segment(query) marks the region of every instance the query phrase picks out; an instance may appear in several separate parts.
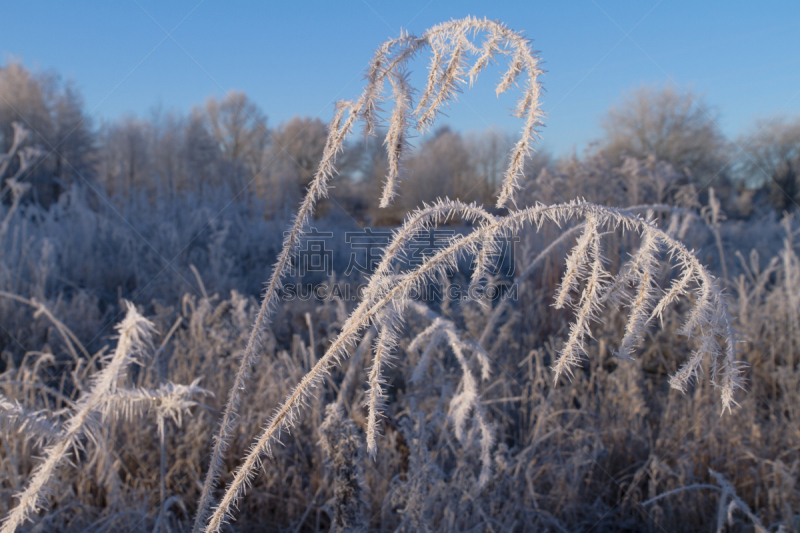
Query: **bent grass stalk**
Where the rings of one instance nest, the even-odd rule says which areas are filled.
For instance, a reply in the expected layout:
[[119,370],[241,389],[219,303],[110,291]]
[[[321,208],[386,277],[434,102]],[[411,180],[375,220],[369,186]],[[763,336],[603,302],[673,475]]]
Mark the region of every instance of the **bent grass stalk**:
[[[713,329],[726,340],[726,355],[719,365],[722,378],[720,384],[723,410],[730,410],[735,390],[742,387],[741,363],[735,360],[735,343],[725,302],[713,277],[687,248],[666,233],[637,216],[623,210],[577,201],[552,206],[540,205],[516,211],[481,226],[471,233],[453,239],[450,245],[427,259],[416,269],[390,279],[370,279],[370,286],[375,285],[375,293],[368,289],[365,294],[378,294],[375,298],[365,297],[348,319],[342,330],[316,365],[301,380],[271,418],[261,434],[251,447],[244,461],[238,468],[221,501],[214,511],[206,528],[208,533],[216,533],[230,516],[231,510],[260,464],[262,454],[270,455],[270,444],[280,438],[281,432],[294,426],[304,403],[332,366],[348,356],[347,348],[358,341],[359,334],[386,306],[395,306],[395,311],[402,314],[399,308],[412,289],[418,290],[423,283],[430,281],[453,265],[457,256],[475,252],[479,243],[504,229],[518,228],[526,222],[538,227],[547,220],[561,224],[576,216],[581,216],[594,222],[586,227],[593,227],[595,234],[600,227],[621,227],[641,233],[651,232],[676,259],[680,267],[700,285],[699,290],[709,292],[711,297],[700,302],[704,308],[699,315],[712,314],[705,326]],[[693,358],[671,381],[673,388],[684,389],[691,376],[684,369],[692,367],[694,360],[711,356],[716,362],[718,354],[703,349],[702,345]],[[584,291],[583,307],[600,299],[599,290]],[[599,258],[595,257],[592,268],[592,280],[600,277]],[[557,371],[566,371],[578,361],[569,358]],[[455,208],[443,201],[439,205],[442,210]],[[581,337],[575,341],[578,348],[583,341]]]
[[[357,101],[338,103],[321,163],[287,237],[268,284],[235,380],[215,442],[194,525],[194,532],[198,533],[207,512],[225,448],[258,336],[271,307],[275,304],[281,279],[316,202],[326,194],[328,182],[335,172],[335,158],[357,119],[364,120],[366,134],[372,134],[386,80],[390,81],[394,90],[396,106],[386,140],[390,158],[390,170],[381,200],[382,207],[390,204],[396,190],[409,123],[408,116],[411,90],[401,69],[423,46],[430,46],[433,54],[426,87],[416,106],[417,130],[422,131],[431,126],[443,106],[453,98],[464,71],[467,54],[473,53],[479,56],[469,73],[471,83],[496,54],[502,53],[504,44],[513,50],[509,67],[496,90],[498,95],[508,90],[523,73],[528,73],[528,83],[514,113],[525,121],[521,138],[513,149],[498,200],[498,207],[514,202],[514,194],[542,117],[539,107],[540,90],[538,61],[521,35],[496,22],[467,18],[435,26],[420,38],[405,34],[380,46],[367,69],[367,87]],[[427,263],[415,271],[415,277],[406,277],[390,289],[392,279],[387,276],[388,265],[395,259],[411,229],[429,222],[436,222],[439,215],[446,212],[448,217],[463,207],[444,201],[415,215],[397,235],[371,280],[364,299],[327,352],[297,386],[251,449],[210,520],[206,531],[217,531],[249,478],[259,456],[282,429],[290,426],[301,402],[333,363],[347,356],[347,347],[357,340],[357,334],[388,301],[386,295],[396,295],[399,287],[416,284],[429,275],[428,270],[439,263],[452,265],[455,257],[439,254],[436,261]],[[472,216],[485,219],[484,226],[452,253],[476,252],[506,225],[472,205]],[[583,298],[584,311],[570,349],[581,348],[590,317],[589,311],[598,305],[601,270],[598,241],[595,235],[597,257],[593,269],[596,288]],[[564,280],[560,305],[570,303],[568,292],[576,288],[580,272],[575,268],[583,257],[583,250],[574,255],[573,270]],[[489,34],[482,48],[474,47],[467,34],[481,31]],[[563,352],[556,376],[577,360],[577,356]],[[687,251],[678,253],[690,272],[700,264]],[[522,222],[518,215],[505,217],[509,227]],[[688,378],[679,374],[673,382],[676,387],[684,386]],[[737,373],[729,370],[729,384],[735,389]],[[676,287],[674,297],[684,293],[686,284]],[[726,359],[731,369],[734,352],[732,347]],[[560,209],[579,209],[576,203]],[[703,286],[711,279],[702,275]],[[670,243],[676,242],[661,232]],[[369,309],[368,303],[378,301]],[[484,261],[488,254],[480,253]],[[689,273],[690,280],[697,276]]]
[[[527,40],[520,34],[495,21],[468,17],[434,26],[421,37],[404,34],[383,44],[376,52],[367,70],[367,84],[358,101],[340,102],[330,126],[322,159],[274,266],[229,396],[218,432],[215,436],[209,467],[204,483],[192,532],[199,533],[208,510],[225,451],[235,423],[236,414],[261,331],[274,305],[292,253],[295,249],[318,200],[327,195],[327,184],[335,173],[335,160],[356,120],[364,120],[366,133],[372,135],[386,80],[391,81],[395,90],[396,106],[386,140],[392,162],[381,203],[388,206],[396,192],[396,181],[400,174],[403,149],[412,123],[409,119],[412,92],[401,69],[415,54],[427,46],[434,52],[434,63],[429,73],[428,84],[415,111],[417,116],[416,129],[422,131],[431,126],[443,106],[452,99],[461,81],[462,65],[469,52],[480,56],[469,73],[472,82],[496,55],[506,53],[505,46],[514,50],[513,60],[496,91],[498,95],[508,90],[523,72],[528,74],[528,83],[514,113],[525,120],[520,140],[512,151],[511,160],[498,201],[498,207],[514,201],[514,193],[521,178],[525,160],[531,150],[542,115],[538,102],[541,89],[538,77],[542,72]],[[479,32],[490,34],[481,50],[468,37]],[[440,73],[438,66],[442,57],[450,56],[447,69]]]
[[134,359],[134,355],[143,354],[151,345],[152,324],[138,313],[132,304],[127,303],[127,315],[117,327],[119,334],[117,346],[104,369],[96,376],[91,390],[86,397],[78,402],[73,409],[74,414],[65,424],[65,429],[56,441],[45,450],[45,459],[34,470],[26,488],[18,495],[19,503],[3,521],[0,533],[12,533],[45,503],[43,494],[46,490],[46,485],[59,465],[64,462],[71,448],[81,448],[80,437],[86,433],[92,438],[92,425],[97,423],[92,416],[95,412],[104,410],[109,399],[116,388],[117,382],[127,367]]

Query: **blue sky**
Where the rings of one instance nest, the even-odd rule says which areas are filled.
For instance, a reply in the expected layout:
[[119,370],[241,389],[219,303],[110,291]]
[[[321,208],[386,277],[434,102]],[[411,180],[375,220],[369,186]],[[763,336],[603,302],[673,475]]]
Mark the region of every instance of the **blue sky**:
[[[800,2],[700,2],[657,0],[642,2],[598,0],[567,2],[388,1],[376,0],[265,3],[212,0],[181,2],[139,0],[55,2],[2,0],[0,10],[0,50],[4,64],[11,54],[33,70],[54,70],[77,83],[93,116],[99,120],[133,113],[145,118],[155,105],[182,111],[230,89],[244,90],[265,112],[273,126],[297,114],[330,119],[336,98],[355,98],[361,91],[363,70],[374,49],[385,39],[397,36],[401,27],[418,34],[438,22],[470,14],[499,20],[525,33],[544,59],[546,93],[543,106],[548,115],[541,145],[558,154],[580,150],[603,133],[598,123],[608,107],[619,100],[623,92],[644,84],[672,84],[704,94],[708,103],[719,111],[720,126],[731,138],[748,129],[757,118],[800,115]],[[519,123],[507,115],[515,96],[495,98],[492,87],[498,76],[490,71],[452,107],[444,121],[462,132],[495,127],[513,134]],[[427,58],[411,67],[418,73],[427,65]]]

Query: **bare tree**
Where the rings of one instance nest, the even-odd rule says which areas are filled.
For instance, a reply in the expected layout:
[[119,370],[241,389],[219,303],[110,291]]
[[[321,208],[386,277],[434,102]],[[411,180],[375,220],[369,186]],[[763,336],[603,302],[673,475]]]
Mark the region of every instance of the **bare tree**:
[[189,170],[186,156],[186,139],[187,119],[182,115],[173,111],[164,113],[161,109],[156,108],[151,117],[151,130],[154,137],[153,150],[153,162],[154,178],[160,185],[160,190],[170,197],[193,188],[192,184],[189,180]]
[[667,86],[663,88],[642,87],[627,94],[617,106],[611,108],[602,124],[607,136],[601,148],[611,161],[620,161],[624,153],[641,160],[652,154],[659,160],[667,162],[680,171],[688,170],[695,179],[709,178],[717,174],[724,164],[725,140],[716,122],[716,113],[705,104],[701,97],[690,91],[677,90]]
[[295,117],[280,126],[273,132],[273,143],[271,158],[275,158],[284,172],[292,173],[303,187],[308,185],[316,170],[324,150],[327,133],[326,125],[318,119]]
[[109,194],[121,194],[127,196],[133,195],[140,191],[144,191],[151,194],[156,192],[156,184],[152,181],[150,130],[149,122],[130,116],[111,124],[103,125],[100,132],[101,152],[97,168],[99,179]]
[[0,94],[4,95],[0,103],[0,132],[3,142],[3,151],[7,151],[14,139],[12,123],[18,122],[31,132],[31,138],[37,143],[46,146],[52,141],[51,134],[53,127],[50,111],[49,95],[53,92],[53,76],[36,76],[26,69],[22,64],[12,60],[6,67],[0,69]]
[[754,187],[764,186],[769,189],[770,203],[780,211],[791,208],[800,202],[800,182],[797,177],[800,170],[800,117],[791,121],[781,120],[768,122],[760,121],[754,126],[754,132],[744,137],[740,142],[740,146],[744,147],[745,154],[741,159],[740,173],[743,180],[747,185]]
[[256,180],[257,193],[265,199],[271,210],[276,211],[287,205],[294,205],[302,196],[304,188],[309,185],[323,154],[327,133],[327,126],[320,119],[297,116],[280,125],[271,132],[271,145],[265,154],[263,166]]
[[73,83],[62,84],[58,76],[50,72],[32,73],[17,61],[12,61],[5,67],[0,69],[0,94],[4,95],[0,103],[0,148],[8,151],[13,141],[13,123],[17,122],[30,131],[29,142],[42,148],[45,156],[31,170],[25,181],[32,185],[34,197],[46,205],[57,199],[60,193],[80,177],[90,179],[94,168],[95,146],[95,136],[90,118],[85,113],[81,95]]
[[77,180],[86,178],[91,172],[96,155],[95,136],[93,131],[91,118],[85,113],[82,97],[71,81],[64,88],[63,93],[58,96],[53,107],[54,131],[54,152],[55,161],[54,176],[60,180],[62,186],[68,186]]
[[[420,147],[419,152],[410,157],[407,165],[409,169],[409,184],[402,193],[405,200],[405,209],[411,209],[419,205],[424,200],[437,197],[462,198],[467,201],[478,200],[486,187],[480,182],[470,159],[470,152],[460,133],[451,131],[448,127],[442,127]],[[505,169],[501,167],[500,173]]]
[[244,92],[236,91],[229,91],[221,101],[214,98],[208,99],[202,112],[208,122],[210,130],[225,160],[243,165],[251,175],[255,175],[262,166],[264,153],[268,145],[269,135],[267,127],[267,117],[260,109]]
[[[465,144],[470,156],[469,161],[475,172],[476,183],[481,183],[477,187],[481,195],[481,201],[488,204],[497,193],[502,184],[504,171],[508,163],[509,149],[516,143],[512,135],[504,135],[493,128],[477,134],[469,134],[465,136]],[[532,159],[527,159],[525,171],[526,175],[530,174]]]

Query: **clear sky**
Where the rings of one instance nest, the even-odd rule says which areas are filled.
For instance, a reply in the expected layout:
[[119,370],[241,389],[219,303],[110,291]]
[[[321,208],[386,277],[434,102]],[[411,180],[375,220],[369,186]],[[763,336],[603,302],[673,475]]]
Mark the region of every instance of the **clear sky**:
[[[3,65],[11,54],[33,70],[54,70],[77,83],[93,116],[99,120],[132,113],[145,118],[154,105],[185,112],[211,95],[220,96],[230,89],[244,90],[266,113],[272,126],[299,114],[330,120],[336,98],[355,98],[361,91],[363,70],[376,46],[403,28],[418,34],[438,22],[470,15],[497,19],[526,34],[544,59],[546,93],[543,108],[548,114],[542,145],[558,154],[581,149],[602,134],[598,120],[623,92],[644,84],[672,83],[704,94],[708,103],[718,109],[723,132],[734,138],[758,118],[800,114],[800,1],[614,1],[606,0],[493,2],[429,0],[370,0],[302,2],[184,1],[121,0],[105,1],[0,1],[0,49]],[[507,116],[515,96],[494,97],[495,73],[487,73],[472,91],[462,94],[445,119],[453,128],[465,131],[494,127],[510,132],[517,130],[517,119]],[[412,66],[421,73],[427,59]]]

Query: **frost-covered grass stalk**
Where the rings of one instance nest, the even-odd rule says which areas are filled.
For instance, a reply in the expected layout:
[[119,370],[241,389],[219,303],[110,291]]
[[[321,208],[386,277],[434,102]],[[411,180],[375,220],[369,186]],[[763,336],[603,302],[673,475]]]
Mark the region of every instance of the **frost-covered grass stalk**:
[[[404,33],[398,38],[385,42],[376,52],[367,69],[367,84],[359,100],[338,103],[335,115],[329,126],[329,134],[319,166],[285,240],[266,287],[258,313],[217,432],[193,530],[198,533],[207,514],[216,480],[223,463],[223,454],[234,428],[236,412],[250,367],[253,363],[261,331],[275,306],[282,279],[290,268],[290,259],[319,200],[327,195],[328,182],[335,174],[335,161],[356,121],[362,119],[366,134],[374,134],[380,105],[388,82],[394,91],[395,107],[385,141],[390,155],[389,172],[380,205],[389,205],[396,193],[410,129],[424,130],[430,127],[444,106],[455,97],[470,55],[477,58],[469,70],[471,83],[498,55],[511,55],[508,68],[496,89],[498,96],[510,89],[521,76],[527,78],[515,114],[524,120],[522,135],[512,152],[497,206],[512,202],[523,172],[525,159],[531,151],[542,115],[539,105],[541,86],[537,78],[542,72],[527,40],[520,34],[495,21],[469,17],[435,26],[420,37]],[[434,58],[429,73],[426,87],[414,108],[415,122],[411,120],[412,90],[403,71],[408,61],[425,48],[430,48]],[[474,42],[478,34],[485,35],[483,45],[478,47]]]
[[42,412],[38,411],[34,412],[27,410],[17,402],[8,400],[4,395],[0,394],[0,428],[7,436],[13,432],[19,432],[36,437],[37,444],[41,444],[42,442],[54,440],[60,436],[60,428]]
[[[666,293],[651,312],[648,321],[659,315],[668,304],[693,288],[699,297],[683,329],[687,335],[694,335],[697,328],[701,333],[701,342],[692,357],[671,380],[672,387],[683,390],[697,373],[702,360],[710,360],[714,369],[714,383],[720,388],[723,410],[730,410],[736,389],[742,387],[743,380],[741,366],[735,359],[735,342],[726,303],[714,278],[684,245],[642,218],[620,209],[610,208],[580,201],[551,206],[539,205],[515,211],[482,224],[471,233],[453,238],[449,245],[424,261],[422,265],[408,272],[371,279],[364,298],[345,323],[342,330],[316,365],[300,382],[273,416],[238,469],[222,500],[212,515],[206,531],[218,531],[260,463],[262,454],[270,454],[271,444],[280,438],[281,433],[295,425],[303,405],[332,367],[348,355],[348,349],[358,340],[360,332],[369,325],[387,308],[402,316],[409,295],[454,267],[459,256],[476,255],[482,243],[496,238],[498,234],[529,224],[539,228],[547,220],[561,225],[578,216],[588,220],[584,232],[588,237],[579,241],[571,255],[576,258],[574,268],[567,270],[561,287],[577,286],[579,281],[585,285],[580,298],[575,304],[576,318],[572,325],[570,337],[554,365],[555,373],[570,372],[586,352],[585,337],[590,333],[589,325],[601,303],[606,278],[613,283],[613,277],[604,270],[599,242],[601,230],[622,228],[642,235],[651,231],[668,254],[674,257],[682,275],[670,291]],[[463,203],[442,200],[436,204],[436,210],[449,216],[462,210]],[[474,382],[468,379],[461,396],[456,399],[456,409],[463,409],[466,401],[474,396]],[[725,345],[724,356],[716,343],[709,343],[704,339],[719,337]],[[404,229],[396,233],[395,240],[402,238]],[[580,252],[582,248],[590,248],[587,253]]]
[[25,489],[18,496],[19,502],[4,520],[0,529],[0,533],[12,533],[44,504],[44,495],[47,490],[46,485],[56,469],[66,460],[71,449],[80,450],[82,447],[81,436],[87,436],[92,440],[98,439],[95,435],[99,429],[96,414],[100,412],[108,414],[113,397],[117,390],[117,383],[135,357],[145,355],[152,344],[151,339],[152,324],[138,313],[133,305],[128,302],[126,316],[117,327],[119,335],[116,349],[111,356],[107,358],[105,368],[95,376],[91,389],[85,397],[81,398],[75,406],[62,434],[44,450],[44,460],[36,467]]
[[[540,205],[520,209],[503,216],[490,215],[479,206],[452,200],[440,200],[411,214],[389,244],[359,303],[325,352],[272,416],[236,471],[221,500],[213,510],[205,530],[218,533],[274,442],[297,422],[302,407],[333,366],[347,357],[365,329],[374,325],[378,332],[369,376],[367,434],[367,449],[374,458],[380,411],[385,396],[382,368],[399,343],[397,330],[409,305],[409,295],[455,268],[460,257],[472,256],[476,261],[472,284],[481,284],[490,262],[497,256],[497,241],[527,224],[539,227],[547,221],[561,225],[573,218],[584,218],[584,231],[567,260],[567,269],[556,298],[556,307],[573,307],[575,315],[569,337],[554,363],[555,379],[573,369],[586,354],[586,340],[611,287],[618,289],[630,282],[638,285],[630,304],[632,308],[620,354],[628,357],[649,323],[676,299],[694,288],[699,298],[682,331],[687,335],[700,334],[699,348],[670,383],[683,391],[706,358],[712,360],[714,381],[722,391],[723,409],[730,409],[736,389],[742,386],[741,368],[735,359],[735,344],[727,308],[715,279],[682,244],[649,222],[629,212],[580,201],[550,206]],[[411,122],[412,92],[403,68],[423,47],[430,47],[432,56],[426,87],[420,94],[414,113],[418,132],[429,128],[444,105],[453,99],[466,74],[471,82],[499,53],[510,56],[508,68],[497,88],[498,95],[508,90],[523,74],[527,78],[515,113],[525,121],[521,137],[512,152],[497,203],[499,208],[512,202],[540,120],[538,62],[524,37],[493,21],[469,18],[435,26],[421,37],[405,34],[379,47],[367,70],[367,86],[358,101],[338,103],[321,163],[296,216],[269,281],[215,443],[195,523],[196,532],[204,520],[246,374],[254,356],[259,333],[276,301],[282,278],[317,201],[326,194],[329,180],[335,173],[335,159],[356,120],[363,120],[367,134],[374,133],[386,84],[391,85],[395,104],[385,142],[389,156],[389,170],[380,206],[389,205],[397,190]],[[472,412],[482,435],[483,482],[488,479],[492,433],[479,400],[478,384],[469,366],[462,342],[453,324],[436,317],[424,335],[448,344],[463,370],[460,390],[450,403],[457,436],[462,439],[468,412]],[[449,245],[410,271],[397,273],[393,266],[403,258],[406,243],[419,230],[432,227],[456,215],[475,224],[473,232],[453,238]],[[620,279],[606,271],[602,250],[602,231],[620,227],[641,234],[644,245]],[[660,251],[675,259],[682,273],[678,281],[658,302],[651,284]],[[490,367],[478,345],[472,344],[486,378]],[[486,36],[480,48],[472,42],[478,33]],[[722,357],[717,339],[722,339],[725,353]]]

